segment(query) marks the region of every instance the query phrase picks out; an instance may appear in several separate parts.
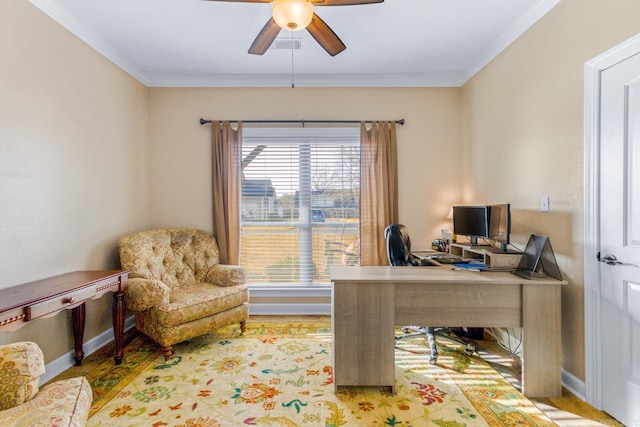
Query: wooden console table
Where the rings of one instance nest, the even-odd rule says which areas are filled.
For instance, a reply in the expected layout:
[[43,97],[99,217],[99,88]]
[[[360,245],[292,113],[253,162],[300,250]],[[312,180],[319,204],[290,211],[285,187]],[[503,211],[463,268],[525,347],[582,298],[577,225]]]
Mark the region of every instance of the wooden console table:
[[113,292],[113,325],[115,342],[114,359],[116,364],[120,364],[123,357],[123,339],[125,310],[124,301],[124,292],[128,279],[128,271],[118,270],[106,270],[102,271],[78,271],[2,289],[0,289],[0,332],[13,331],[36,319],[50,317],[64,310],[71,309],[73,332],[75,345],[74,358],[77,366],[81,365],[84,356],[83,347],[83,340],[86,310],[85,301],[99,298],[108,292]]
[[449,267],[340,267],[331,267],[332,293],[333,369],[335,386],[394,386],[395,379],[394,358],[394,325],[431,325],[493,327],[523,327],[523,341],[522,386],[526,397],[561,397],[561,286],[568,283],[551,278],[524,279],[514,274],[503,272],[454,271]]

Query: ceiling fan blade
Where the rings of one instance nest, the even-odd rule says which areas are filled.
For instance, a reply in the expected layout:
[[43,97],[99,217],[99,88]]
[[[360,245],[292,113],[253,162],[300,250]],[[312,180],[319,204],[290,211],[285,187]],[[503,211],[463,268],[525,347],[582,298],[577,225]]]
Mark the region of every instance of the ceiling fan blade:
[[308,31],[321,46],[333,57],[347,48],[340,39],[323,20],[314,13],[311,22],[307,27]]
[[275,22],[272,17],[270,18],[253,42],[249,49],[248,53],[258,55],[263,55],[273,42],[279,33],[281,29]]
[[258,3],[270,3],[274,0],[203,0],[205,1],[209,1],[228,2],[239,2]]
[[381,3],[385,0],[311,0],[311,3],[315,6],[332,6],[351,5],[370,4]]

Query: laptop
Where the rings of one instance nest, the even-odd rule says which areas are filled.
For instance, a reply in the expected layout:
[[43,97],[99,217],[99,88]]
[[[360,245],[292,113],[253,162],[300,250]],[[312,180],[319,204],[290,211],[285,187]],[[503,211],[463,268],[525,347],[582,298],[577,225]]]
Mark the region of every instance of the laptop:
[[537,271],[541,270],[546,275],[562,281],[562,276],[557,264],[555,256],[548,237],[547,236],[535,235],[532,234],[529,239],[516,270],[515,274],[526,279],[532,279]]

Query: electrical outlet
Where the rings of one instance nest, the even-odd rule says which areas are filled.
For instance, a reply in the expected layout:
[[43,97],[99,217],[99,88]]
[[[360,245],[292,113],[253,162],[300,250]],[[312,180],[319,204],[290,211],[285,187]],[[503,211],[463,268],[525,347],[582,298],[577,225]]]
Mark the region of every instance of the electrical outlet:
[[550,209],[549,200],[549,196],[542,196],[540,200],[540,211],[545,212],[549,211]]

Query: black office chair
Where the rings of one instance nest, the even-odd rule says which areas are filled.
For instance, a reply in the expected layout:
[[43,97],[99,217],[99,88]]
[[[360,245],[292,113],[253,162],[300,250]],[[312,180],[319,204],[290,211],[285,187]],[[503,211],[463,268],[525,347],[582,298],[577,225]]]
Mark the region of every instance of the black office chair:
[[[387,256],[390,266],[418,266],[439,265],[427,259],[420,259],[411,253],[411,243],[407,229],[403,224],[391,224],[385,228],[384,234],[386,241]],[[471,356],[476,350],[474,345],[452,335],[450,329],[445,327],[405,326],[401,330],[408,333],[394,337],[396,341],[407,338],[423,335],[427,338],[431,354],[428,363],[433,364],[437,363],[438,356],[438,352],[436,344],[436,335],[460,344],[464,346],[466,354]]]

